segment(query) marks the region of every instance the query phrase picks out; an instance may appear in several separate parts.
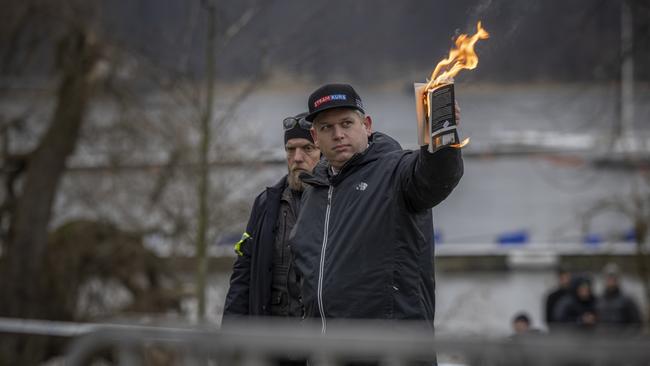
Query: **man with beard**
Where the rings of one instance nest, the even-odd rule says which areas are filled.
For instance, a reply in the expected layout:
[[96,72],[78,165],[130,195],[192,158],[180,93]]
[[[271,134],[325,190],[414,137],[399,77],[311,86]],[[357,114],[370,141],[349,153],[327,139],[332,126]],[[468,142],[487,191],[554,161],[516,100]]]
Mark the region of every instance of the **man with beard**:
[[224,310],[224,319],[233,316],[271,316],[294,317],[302,316],[302,304],[300,300],[299,280],[293,267],[291,252],[288,241],[290,233],[298,215],[303,187],[299,175],[304,172],[311,172],[320,159],[320,151],[315,145],[310,133],[311,123],[305,120],[306,112],[293,117],[287,117],[283,122],[288,174],[273,186],[268,188],[256,197],[244,235],[235,246],[237,258],[234,264]]

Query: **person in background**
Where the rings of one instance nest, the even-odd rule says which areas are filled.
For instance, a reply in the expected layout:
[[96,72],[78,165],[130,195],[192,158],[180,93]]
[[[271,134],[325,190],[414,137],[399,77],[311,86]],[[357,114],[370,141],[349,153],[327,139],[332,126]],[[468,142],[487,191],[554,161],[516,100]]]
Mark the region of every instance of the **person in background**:
[[570,293],[566,295],[559,300],[555,308],[554,317],[559,325],[561,324],[563,330],[571,331],[572,330],[591,331],[595,329],[597,322],[596,300],[594,296],[590,279],[585,276],[578,276],[572,280],[572,285]]
[[539,335],[543,333],[539,329],[532,327],[531,322],[531,318],[527,313],[522,311],[516,314],[515,315],[512,320],[512,327],[513,333],[511,337],[512,338],[528,335]]
[[305,113],[286,118],[283,122],[285,147],[288,173],[275,185],[267,188],[255,199],[246,230],[241,239],[235,246],[237,256],[233,269],[224,309],[224,321],[233,316],[268,316],[301,317],[303,312],[300,298],[299,279],[294,271],[288,238],[299,213],[303,184],[298,175],[304,172],[311,172],[320,159],[320,151],[315,145],[310,132],[311,124],[304,119]]
[[614,263],[609,263],[603,268],[604,280],[604,293],[598,298],[596,307],[599,321],[599,329],[609,332],[636,332],[640,330],[642,323],[640,312],[638,307],[634,300],[623,292],[620,285],[620,274],[619,267]]
[[527,334],[530,330],[530,318],[527,313],[523,312],[519,312],[521,313],[516,314],[512,321],[513,336],[519,336]]
[[554,317],[555,309],[557,306],[558,301],[566,295],[570,293],[571,277],[571,273],[564,268],[560,267],[558,270],[557,275],[558,284],[556,288],[546,296],[545,307],[545,321],[550,331],[553,326],[558,320]]
[[[533,328],[531,318],[527,312],[522,311],[515,314],[511,321],[512,333],[507,339],[515,344],[517,344],[533,337],[542,336],[543,334],[539,329]],[[532,366],[541,365],[539,362],[539,357],[531,353],[522,352],[521,354],[510,354],[502,360],[501,360],[495,364],[506,366],[518,366],[523,365]],[[476,361],[471,363],[471,365],[481,364],[485,363],[477,359]]]

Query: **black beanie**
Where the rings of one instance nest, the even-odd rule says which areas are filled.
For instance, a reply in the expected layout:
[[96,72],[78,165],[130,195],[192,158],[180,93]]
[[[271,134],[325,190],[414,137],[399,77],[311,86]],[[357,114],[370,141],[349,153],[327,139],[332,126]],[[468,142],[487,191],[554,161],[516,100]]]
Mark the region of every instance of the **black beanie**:
[[[305,129],[300,126],[300,123],[296,123],[291,129],[284,130],[284,140],[285,146],[289,139],[296,138],[303,138],[308,140],[313,143],[314,142],[309,129]],[[297,120],[304,119],[307,113],[301,113],[293,117]]]

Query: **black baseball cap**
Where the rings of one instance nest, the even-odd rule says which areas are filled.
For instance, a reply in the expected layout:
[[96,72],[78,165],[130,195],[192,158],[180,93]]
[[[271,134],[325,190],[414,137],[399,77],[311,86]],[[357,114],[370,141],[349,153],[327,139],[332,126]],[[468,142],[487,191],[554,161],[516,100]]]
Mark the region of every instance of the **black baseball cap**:
[[309,96],[308,102],[309,114],[304,118],[311,123],[317,114],[326,110],[343,107],[356,109],[365,114],[365,113],[361,99],[354,89],[349,84],[327,84],[320,87]]

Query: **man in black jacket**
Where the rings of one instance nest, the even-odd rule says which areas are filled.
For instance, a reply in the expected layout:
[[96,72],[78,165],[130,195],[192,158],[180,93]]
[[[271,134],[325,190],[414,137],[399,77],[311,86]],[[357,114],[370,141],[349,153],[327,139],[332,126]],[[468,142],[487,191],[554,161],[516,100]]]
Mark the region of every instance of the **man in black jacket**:
[[464,171],[460,149],[447,146],[433,153],[428,152],[426,145],[417,151],[402,150],[399,144],[387,135],[372,131],[372,120],[365,113],[361,99],[352,87],[346,84],[330,84],[317,89],[309,98],[309,113],[307,120],[313,121],[312,134],[324,157],[314,170],[313,175],[302,174],[303,181],[310,186],[303,194],[302,209],[290,241],[297,269],[303,277],[302,296],[307,316],[321,318],[323,333],[327,328],[327,320],[331,318],[399,319],[423,320],[433,326],[434,311],[433,226],[431,208],[444,200],[458,183]]
[[304,119],[305,113],[292,117],[283,120],[285,148],[289,173],[273,186],[268,188],[255,199],[246,230],[241,239],[235,246],[237,258],[234,264],[224,310],[224,317],[245,315],[254,316],[302,316],[302,307],[298,279],[292,265],[291,251],[288,246],[288,239],[298,214],[303,185],[298,175],[304,172],[311,172],[320,158],[320,151],[315,145],[309,130],[312,125]]
[[545,305],[545,320],[550,330],[559,321],[555,318],[557,305],[560,300],[571,293],[571,273],[567,270],[561,267],[558,271],[558,287],[547,295]]
[[618,265],[614,263],[608,263],[604,269],[605,278],[603,294],[597,299],[596,306],[600,330],[611,334],[632,335],[642,329],[642,318],[638,307],[635,301],[628,295],[622,291],[620,283],[620,271]]

